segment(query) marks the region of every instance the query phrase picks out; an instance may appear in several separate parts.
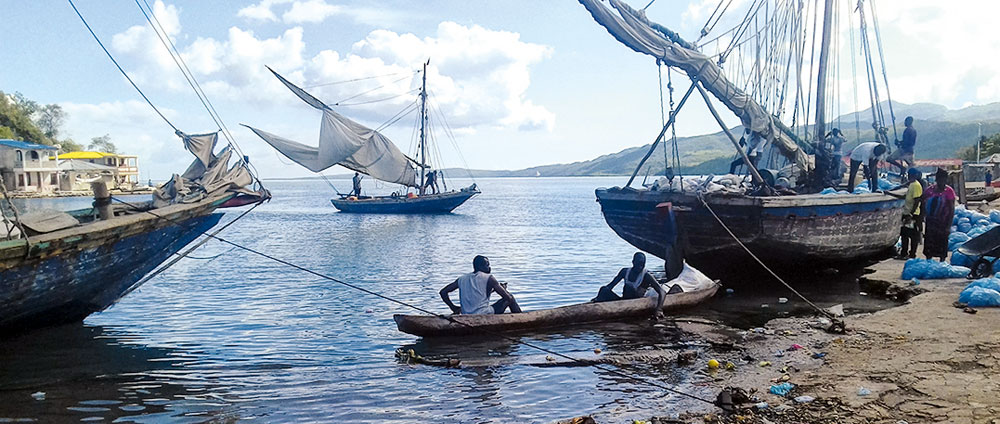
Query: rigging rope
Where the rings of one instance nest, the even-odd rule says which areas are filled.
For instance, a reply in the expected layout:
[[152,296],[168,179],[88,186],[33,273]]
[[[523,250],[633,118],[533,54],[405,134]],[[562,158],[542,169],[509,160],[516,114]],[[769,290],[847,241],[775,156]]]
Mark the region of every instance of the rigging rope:
[[393,76],[403,74],[407,72],[413,72],[411,75],[419,74],[422,71],[418,69],[419,70],[413,71],[404,71],[373,76],[352,79],[326,83],[322,83],[308,86],[303,86],[302,89],[308,89],[339,84],[352,82],[356,82],[371,79],[379,78],[389,76]]
[[380,89],[392,84],[402,81],[408,78],[412,78],[412,75],[408,75],[398,79],[366,91],[357,94],[341,100],[332,104],[335,106],[339,106],[343,102],[350,100]]
[[779,276],[769,267],[740,240],[722,220],[705,200],[703,195],[699,192],[698,198],[704,206],[734,241],[760,265],[777,280],[797,296],[820,313],[828,317],[836,324],[839,320],[828,311],[821,308],[805,297]]
[[151,101],[124,70],[113,56],[108,50],[75,5],[72,0],[67,0],[76,13],[98,44],[121,73],[129,82],[141,96],[158,115],[176,132],[179,131],[177,127],[172,124],[165,116]]
[[[496,332],[475,327],[467,323],[456,320],[450,316],[437,313],[404,301],[398,300],[365,288],[307,268],[218,236],[218,231],[211,234],[203,230],[203,235],[242,250],[309,274],[379,298],[434,317],[475,330],[481,333],[519,344],[584,365],[591,366],[598,369],[635,382],[648,385],[699,401],[710,404],[715,405],[714,401],[695,395],[684,392],[656,381],[638,377],[613,368],[587,362],[536,344],[515,338]],[[179,224],[178,221],[155,213],[148,209],[142,212]],[[116,197],[112,196],[112,200],[137,209],[138,207]]]
[[409,91],[388,97],[380,99],[373,100],[354,103],[345,104],[341,103],[335,104],[342,107],[355,106],[375,103],[390,100],[406,95],[414,93],[419,91],[419,89],[414,89]]

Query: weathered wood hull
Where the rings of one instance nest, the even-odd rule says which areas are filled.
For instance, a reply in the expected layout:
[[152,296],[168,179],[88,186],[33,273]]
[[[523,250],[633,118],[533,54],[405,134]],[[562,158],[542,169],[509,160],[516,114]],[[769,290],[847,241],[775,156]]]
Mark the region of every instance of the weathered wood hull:
[[475,195],[481,191],[471,187],[458,191],[454,191],[436,194],[428,194],[412,198],[402,197],[380,197],[364,198],[356,200],[338,199],[331,199],[332,204],[341,212],[356,213],[399,214],[436,214],[449,213]]
[[[393,315],[399,331],[419,336],[429,337],[436,336],[457,336],[461,335],[508,332],[563,327],[596,322],[621,320],[650,315],[656,304],[656,298],[642,298],[629,300],[578,304],[555,308],[524,312],[515,314],[509,313],[494,315],[452,315],[453,322],[435,316]],[[667,295],[663,308],[664,312],[672,312],[696,305],[712,297],[720,286],[716,284],[709,288],[690,292]]]
[[[879,254],[894,246],[899,236],[902,200],[883,194],[841,195],[817,195],[758,197],[731,195],[706,195],[705,200],[742,242],[770,266],[787,269],[793,267],[803,269],[822,264],[842,264]],[[709,275],[732,271],[746,270],[752,259],[723,228],[696,196],[674,192],[611,188],[595,190],[607,224],[622,238],[637,248],[662,258],[666,247],[664,241],[665,209],[656,206],[668,202],[672,204],[678,225],[688,240],[687,261]]]
[[28,241],[20,240],[0,242],[0,333],[12,333],[50,325],[81,321],[90,314],[107,308],[132,289],[142,277],[218,222],[223,214],[211,213],[231,195],[194,204],[174,205],[154,210],[162,218],[146,213],[132,214],[32,237]]

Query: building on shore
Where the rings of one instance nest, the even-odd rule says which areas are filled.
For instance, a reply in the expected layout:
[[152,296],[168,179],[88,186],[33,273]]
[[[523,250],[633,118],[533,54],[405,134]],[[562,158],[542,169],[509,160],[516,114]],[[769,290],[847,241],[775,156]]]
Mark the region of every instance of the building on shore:
[[59,160],[60,175],[59,178],[59,191],[90,191],[92,182],[102,181],[109,187],[115,187],[118,179],[118,167],[97,164],[82,160],[75,159]]
[[0,172],[7,190],[29,192],[49,192],[58,189],[59,183],[58,179],[60,170],[56,162],[52,159],[57,153],[57,147],[10,139],[0,139]]
[[87,151],[78,151],[65,153],[58,156],[59,160],[71,160],[81,162],[87,162],[92,164],[116,168],[117,169],[113,183],[108,184],[113,188],[133,188],[139,184],[138,156],[110,153]]

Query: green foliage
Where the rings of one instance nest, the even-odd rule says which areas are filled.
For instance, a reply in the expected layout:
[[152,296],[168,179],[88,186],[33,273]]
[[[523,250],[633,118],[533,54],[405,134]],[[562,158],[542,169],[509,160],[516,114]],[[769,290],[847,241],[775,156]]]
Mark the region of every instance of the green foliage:
[[15,134],[12,129],[9,128],[5,126],[0,126],[0,139],[14,139],[16,135]]
[[87,147],[88,150],[94,150],[106,153],[117,153],[117,149],[115,145],[111,142],[109,134],[104,135],[99,137],[92,138],[91,143]]
[[25,98],[19,93],[9,96],[0,90],[0,126],[6,127],[12,131],[14,135],[12,138],[43,144],[51,145],[52,141],[38,127],[32,119],[32,115],[38,110],[38,104]]
[[80,151],[84,150],[84,146],[75,142],[72,138],[68,138],[59,142],[59,153],[64,153],[76,151]]
[[40,130],[42,130],[46,136],[52,140],[56,140],[61,127],[65,120],[66,114],[62,108],[56,104],[50,104],[42,107],[38,110],[36,123]]
[[[981,158],[985,158],[996,153],[1000,153],[1000,133],[997,133],[990,136],[982,136],[981,141],[979,145]],[[971,144],[973,145],[963,147],[958,150],[957,155],[960,158],[967,161],[977,161],[977,144]]]

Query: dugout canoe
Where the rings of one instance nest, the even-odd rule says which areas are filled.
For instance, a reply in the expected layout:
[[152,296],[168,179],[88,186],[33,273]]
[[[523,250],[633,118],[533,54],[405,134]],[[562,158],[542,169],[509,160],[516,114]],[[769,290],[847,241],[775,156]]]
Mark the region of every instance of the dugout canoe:
[[[623,320],[650,315],[650,311],[655,307],[656,297],[606,302],[591,302],[554,308],[531,311],[514,314],[510,313],[495,315],[449,315],[455,322],[436,316],[397,314],[393,316],[399,331],[425,337],[458,336],[462,335],[519,331],[571,326],[587,323]],[[707,288],[689,292],[668,295],[663,306],[664,313],[674,312],[699,304],[712,297],[721,285],[717,283]]]

